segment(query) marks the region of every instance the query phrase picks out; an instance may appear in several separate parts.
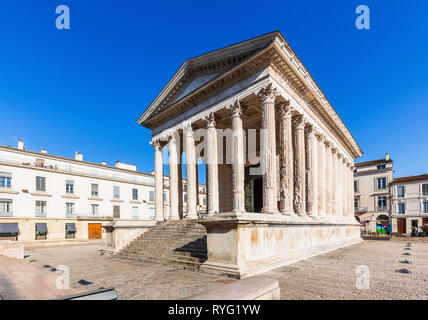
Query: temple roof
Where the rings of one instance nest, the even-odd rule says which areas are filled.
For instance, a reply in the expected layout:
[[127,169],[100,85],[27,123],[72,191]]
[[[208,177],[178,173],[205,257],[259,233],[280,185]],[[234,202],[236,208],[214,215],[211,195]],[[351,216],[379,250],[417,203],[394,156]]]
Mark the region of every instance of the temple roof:
[[293,87],[298,90],[304,100],[308,101],[325,123],[338,137],[346,146],[355,159],[363,154],[357,142],[305,67],[279,31],[269,33],[241,42],[186,60],[137,121],[140,124],[152,130],[172,117],[194,107],[213,92],[235,77],[248,73],[252,66],[268,59],[274,60],[293,83]]
[[273,43],[279,31],[276,31],[241,42],[219,49],[191,58],[185,61],[174,75],[138,120],[138,123],[143,124],[153,116],[166,109],[171,105],[194,92],[199,88],[212,81],[259,52]]

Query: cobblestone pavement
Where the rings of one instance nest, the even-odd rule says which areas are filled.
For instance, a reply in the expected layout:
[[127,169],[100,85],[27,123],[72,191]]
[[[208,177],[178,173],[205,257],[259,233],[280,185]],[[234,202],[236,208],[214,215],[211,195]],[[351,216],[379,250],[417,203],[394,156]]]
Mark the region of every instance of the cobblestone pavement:
[[[280,280],[281,299],[428,299],[428,243],[393,241],[365,241],[359,244],[308,259],[265,273],[264,275]],[[27,259],[41,266],[46,264],[51,266],[66,265],[70,268],[71,286],[77,289],[85,288],[89,290],[112,286],[116,288],[120,299],[177,299],[191,295],[207,289],[217,287],[234,280],[201,273],[174,269],[168,266],[124,261],[99,255],[98,250],[104,247],[99,245],[83,245],[79,246],[39,248],[26,249]],[[370,289],[360,290],[356,288],[357,277],[361,275],[356,273],[357,266],[367,266],[370,273]],[[86,286],[78,284],[79,279],[93,283]],[[397,273],[401,269],[408,269],[411,273]],[[411,264],[399,263],[407,259]],[[407,252],[411,255],[402,255]],[[411,243],[410,248],[406,243]]]

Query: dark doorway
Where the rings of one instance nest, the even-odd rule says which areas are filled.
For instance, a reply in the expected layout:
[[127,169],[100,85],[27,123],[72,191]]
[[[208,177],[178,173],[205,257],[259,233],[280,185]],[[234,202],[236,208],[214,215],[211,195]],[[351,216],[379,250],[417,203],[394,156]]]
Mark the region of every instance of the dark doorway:
[[397,220],[397,228],[398,233],[402,234],[406,233],[406,219],[401,219],[401,218]]
[[254,179],[254,212],[261,212],[263,205],[263,196],[262,198],[263,192],[263,183],[262,178],[258,178]]

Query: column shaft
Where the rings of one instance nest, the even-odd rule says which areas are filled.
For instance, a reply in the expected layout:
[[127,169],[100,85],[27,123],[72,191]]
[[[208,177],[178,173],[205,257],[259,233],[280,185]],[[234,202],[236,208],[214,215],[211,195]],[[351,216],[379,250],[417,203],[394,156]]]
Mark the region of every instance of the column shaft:
[[170,137],[169,146],[169,158],[170,164],[169,173],[170,177],[169,179],[170,201],[170,212],[169,219],[175,220],[179,220],[179,181],[178,177],[179,155],[179,151],[180,147],[176,145],[179,144],[179,136],[178,132],[174,132]]
[[204,119],[207,121],[207,155],[206,159],[207,177],[207,214],[212,215],[219,212],[219,201],[218,178],[218,161],[217,138],[217,131],[216,133],[214,114],[212,113]]
[[295,216],[293,208],[294,180],[293,155],[292,126],[292,120],[291,109],[289,105],[283,103],[280,107],[280,209],[282,214],[290,216]]
[[261,164],[263,180],[263,208],[261,212],[271,214],[278,213],[277,200],[277,177],[276,154],[276,141],[275,118],[275,100],[277,95],[276,91],[277,90],[270,85],[267,87],[262,89],[258,94],[261,104],[262,121],[261,122],[261,150],[260,154],[261,158]]
[[184,131],[186,159],[186,171],[187,193],[187,218],[194,219],[198,219],[197,210],[197,194],[196,175],[195,152],[195,142],[194,137],[193,130],[190,123],[187,123]]
[[158,139],[152,142],[155,153],[155,219],[158,221],[164,221],[164,217],[163,194],[163,159],[161,143]]
[[245,171],[244,166],[244,141],[242,119],[242,107],[238,100],[234,104],[229,107],[230,113],[231,111],[233,137],[232,141],[233,159],[232,172],[233,194],[233,211],[236,213],[241,213],[245,212],[245,206],[244,197],[245,193],[244,188]]
[[343,200],[342,195],[343,191],[343,187],[342,183],[343,179],[342,158],[342,157],[338,152],[336,161],[337,165],[336,182],[336,207],[337,207],[336,211],[338,219],[343,219]]
[[326,199],[325,192],[326,187],[325,172],[326,172],[325,165],[325,147],[323,135],[319,134],[317,135],[318,157],[318,198],[317,196],[318,202],[318,217],[325,217],[326,213],[326,207],[325,203]]
[[331,167],[332,177],[332,188],[331,192],[332,196],[332,215],[336,220],[337,218],[337,190],[337,149],[332,147],[331,152],[331,157],[332,157],[331,161],[332,169]]
[[310,127],[306,136],[307,158],[307,209],[308,215],[314,218],[318,216],[318,189],[317,158],[317,141],[315,136],[314,129]]
[[294,204],[296,212],[300,216],[306,216],[306,173],[306,169],[305,165],[306,161],[305,156],[305,141],[304,126],[305,124],[303,116],[298,116],[296,120],[295,139],[295,152],[294,154],[295,158],[294,195]]
[[332,214],[332,162],[331,164],[332,158],[332,152],[330,147],[330,143],[327,142],[325,145],[326,145],[326,154],[325,158],[326,164],[326,172],[325,176],[326,184],[326,216],[331,218]]

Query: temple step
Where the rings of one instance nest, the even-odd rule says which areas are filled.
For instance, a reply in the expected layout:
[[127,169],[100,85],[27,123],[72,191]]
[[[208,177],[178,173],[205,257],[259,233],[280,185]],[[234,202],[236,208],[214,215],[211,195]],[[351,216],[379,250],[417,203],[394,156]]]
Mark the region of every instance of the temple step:
[[142,262],[157,263],[190,270],[199,270],[200,265],[207,259],[206,228],[193,221],[184,221],[170,221],[163,223],[159,223],[130,243],[119,252],[116,257],[121,259]]

